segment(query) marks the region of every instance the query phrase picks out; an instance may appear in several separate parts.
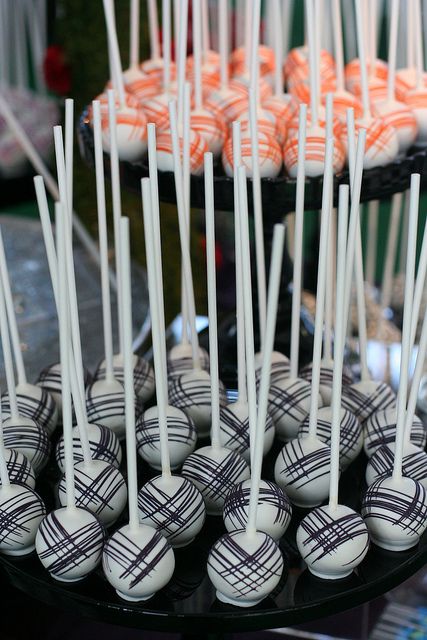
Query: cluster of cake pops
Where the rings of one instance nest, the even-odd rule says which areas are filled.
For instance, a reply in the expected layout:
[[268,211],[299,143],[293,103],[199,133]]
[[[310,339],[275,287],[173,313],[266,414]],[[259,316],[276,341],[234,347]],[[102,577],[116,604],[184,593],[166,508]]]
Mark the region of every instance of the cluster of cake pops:
[[[334,144],[334,173],[340,172],[348,161],[346,109],[354,108],[357,130],[361,127],[368,129],[364,168],[385,166],[414,145],[424,145],[427,140],[426,102],[427,96],[423,66],[423,45],[419,0],[410,3],[406,34],[408,57],[407,68],[397,70],[399,0],[389,0],[390,19],[388,61],[378,59],[376,37],[377,7],[355,2],[356,26],[358,57],[345,63],[340,0],[335,0],[327,7],[309,0],[305,2],[306,43],[289,51],[284,50],[288,35],[281,26],[285,23],[290,30],[290,15],[283,16],[280,0],[269,2],[272,47],[260,43],[261,0],[244,4],[244,16],[236,16],[235,23],[244,20],[244,42],[233,51],[229,52],[229,34],[234,41],[237,35],[229,32],[229,0],[217,0],[218,51],[212,50],[207,0],[193,0],[191,20],[192,54],[187,56],[189,1],[174,2],[174,21],[175,63],[171,51],[172,25],[170,0],[162,0],[162,20],[161,39],[155,0],[147,0],[150,31],[151,57],[141,63],[139,59],[139,0],[132,0],[130,15],[130,67],[123,71],[112,2],[105,0],[104,5],[109,46],[110,80],[106,88],[114,86],[118,109],[118,142],[120,159],[131,161],[140,160],[147,151],[147,122],[155,123],[158,131],[157,156],[160,171],[173,171],[171,136],[168,103],[172,98],[177,100],[181,139],[185,81],[190,82],[190,174],[197,175],[203,173],[203,155],[209,149],[221,163],[226,175],[233,176],[232,121],[240,120],[242,128],[242,160],[247,169],[248,177],[252,175],[252,156],[258,154],[260,177],[275,177],[284,169],[292,177],[296,177],[298,112],[300,103],[308,106],[306,177],[322,176],[323,172],[326,140],[325,102],[327,93],[334,93],[335,115],[333,126]],[[329,49],[321,49],[321,20],[331,20],[333,37]],[[105,92],[98,96],[102,106],[104,146],[109,149],[109,134]],[[255,91],[255,113],[250,114],[250,85]]]

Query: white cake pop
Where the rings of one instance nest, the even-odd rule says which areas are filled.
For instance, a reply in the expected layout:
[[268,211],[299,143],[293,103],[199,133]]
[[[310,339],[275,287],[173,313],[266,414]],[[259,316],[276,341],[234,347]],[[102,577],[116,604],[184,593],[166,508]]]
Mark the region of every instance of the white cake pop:
[[46,510],[41,498],[32,490],[19,484],[11,484],[7,485],[2,483],[0,490],[0,521],[1,525],[0,542],[0,552],[6,555],[19,556],[30,554],[34,549],[34,540],[40,523],[46,514]]
[[361,422],[365,422],[371,415],[378,411],[394,407],[396,402],[396,396],[390,386],[384,382],[372,380],[362,380],[343,389],[343,396],[342,401],[343,407],[350,410]]
[[4,448],[4,456],[11,484],[15,484],[22,485],[30,489],[34,489],[35,485],[35,474],[33,469],[27,458],[20,452],[16,450]]
[[[102,460],[111,464],[117,468],[119,468],[122,458],[122,450],[118,439],[114,432],[107,427],[89,422],[86,426],[92,460]],[[83,456],[78,426],[73,428],[73,456],[76,463],[83,460]],[[64,440],[62,435],[57,444],[55,452],[55,460],[61,472],[64,473],[65,467],[65,461]]]
[[[42,370],[38,377],[37,384],[49,393],[53,398],[60,412],[61,408],[61,372],[59,363],[53,363]],[[84,367],[83,375],[85,388],[90,384],[92,377],[88,369]]]
[[[290,360],[285,354],[273,350],[271,359],[270,376],[271,384],[280,383],[284,380],[290,378]],[[262,363],[262,354],[258,352],[255,356],[256,378],[257,384],[259,383],[260,379]]]
[[[396,430],[397,412],[395,407],[373,413],[365,422],[363,426],[364,436],[364,450],[368,458],[372,457],[379,448],[393,443],[396,435]],[[427,441],[427,434],[423,422],[418,416],[414,416],[412,422],[410,429],[410,443],[423,450]]]
[[[274,137],[264,132],[259,132],[258,140],[259,146],[258,150],[260,163],[260,178],[269,178],[276,177],[280,172],[282,165],[282,156],[279,144]],[[252,177],[252,147],[250,135],[247,134],[242,136],[241,147],[242,160],[247,170],[248,177]],[[233,158],[232,141],[229,136],[224,146],[222,154],[222,162],[226,175],[233,176]]]
[[[134,385],[136,397],[144,403],[148,401],[152,397],[154,390],[154,373],[150,363],[146,360],[138,355],[134,354],[133,358],[134,362]],[[123,358],[122,354],[114,354],[113,359],[113,372],[116,380],[123,385],[124,376],[123,375]],[[105,359],[99,365],[93,377],[94,381],[99,380],[105,380],[106,374]]]
[[[170,383],[176,378],[186,373],[190,372],[193,368],[192,347],[190,343],[180,343],[172,347],[167,354],[168,375]],[[198,352],[200,363],[202,370],[209,371],[209,353],[199,345]]]
[[[209,149],[205,139],[200,136],[197,132],[192,129],[190,135],[190,170],[192,175],[201,175],[203,172],[203,156]],[[158,167],[160,171],[173,171],[173,159],[172,140],[170,130],[159,133],[157,137],[157,157]],[[182,154],[183,141],[180,136],[179,141],[181,152]]]
[[[58,298],[60,345],[60,355],[62,378],[62,399],[66,460],[67,506],[53,511],[42,520],[35,540],[36,550],[40,561],[53,577],[60,581],[73,582],[83,578],[94,569],[100,560],[104,538],[103,527],[94,515],[88,511],[76,507],[74,491],[74,469],[72,453],[72,427],[69,354],[70,348],[69,317],[67,299],[67,267],[64,259],[58,259],[57,266],[59,275]],[[68,223],[65,211],[61,211],[61,206],[57,205],[56,223],[58,234],[58,256],[66,256],[65,227]]]
[[140,524],[138,517],[137,475],[135,429],[135,414],[132,367],[132,337],[129,247],[129,220],[123,217],[120,223],[121,239],[121,254],[124,268],[122,272],[124,313],[123,318],[123,352],[125,361],[126,427],[129,515],[129,523],[117,530],[107,541],[104,548],[102,565],[106,579],[114,587],[121,598],[132,601],[146,600],[168,583],[174,571],[175,563],[173,551],[164,536],[152,527]]

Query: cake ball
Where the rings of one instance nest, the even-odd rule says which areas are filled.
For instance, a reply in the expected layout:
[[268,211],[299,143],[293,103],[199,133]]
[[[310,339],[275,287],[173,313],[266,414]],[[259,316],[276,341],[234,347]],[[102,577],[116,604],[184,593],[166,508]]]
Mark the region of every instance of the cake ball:
[[[247,99],[249,99],[249,90],[251,85],[252,79],[251,75],[248,72],[239,76],[234,76],[230,81],[228,86],[231,91],[238,93]],[[267,98],[273,94],[272,85],[261,76],[258,80],[258,85],[259,99],[261,103]]]
[[[38,385],[51,395],[55,402],[59,412],[63,411],[62,410],[61,379],[61,372],[60,363],[55,363],[44,368],[40,373],[37,382]],[[88,370],[84,367],[83,371],[84,383],[85,388],[89,385],[92,380],[92,376]]]
[[418,129],[416,141],[417,144],[425,145],[427,141],[427,89],[423,87],[419,89],[417,88],[409,90],[405,95],[403,99],[405,103],[414,114],[417,124]]
[[[363,117],[363,107],[360,99],[348,91],[334,89],[333,104],[334,115],[345,124],[347,117],[347,109],[352,108],[354,111],[355,120]],[[325,104],[326,98],[326,92],[321,97],[323,106]]]
[[[347,468],[352,461],[355,460],[362,450],[363,446],[363,431],[360,423],[354,415],[348,410],[341,408],[340,413],[340,465],[343,470]],[[331,441],[332,419],[332,409],[329,405],[319,409],[318,414],[316,437],[330,447]],[[301,438],[308,436],[309,428],[309,420],[307,417],[302,424],[298,433],[298,437]]]
[[[364,447],[365,453],[369,459],[381,446],[390,444],[394,442],[396,437],[396,423],[397,417],[396,408],[394,407],[388,409],[377,411],[370,416],[364,424]],[[413,444],[423,450],[427,442],[427,433],[422,421],[418,416],[414,415],[411,428],[410,440]]]
[[153,528],[148,526],[142,525],[134,529],[129,525],[125,525],[115,532],[106,542],[102,556],[102,564],[104,573],[109,583],[114,587],[121,598],[135,602],[147,600],[168,583],[172,576],[175,565],[175,561],[173,551],[164,536]]
[[[409,67],[407,68],[403,68],[396,70],[395,87],[396,95],[404,96],[409,90],[416,88],[417,84],[417,71],[416,67]],[[427,73],[423,72],[422,76],[423,80],[423,85],[427,87]],[[403,98],[399,97],[398,99],[400,100]]]
[[[379,447],[370,459],[366,468],[365,477],[368,487],[377,480],[386,478],[392,476],[395,453],[395,442]],[[404,447],[402,463],[402,474],[407,477],[420,482],[426,490],[427,488],[427,455],[425,451],[416,446],[411,443],[405,443]]]
[[[45,429],[48,434],[52,434],[58,423],[58,410],[52,396],[43,389],[35,385],[28,384],[17,384],[16,392],[19,415],[25,418],[29,418]],[[8,394],[6,393],[1,397],[2,409],[2,414],[4,418],[11,415]]]
[[[287,356],[277,351],[273,351],[271,359],[270,376],[270,384],[280,384],[282,381],[290,378],[290,361]],[[263,355],[260,351],[255,354],[255,366],[256,384],[259,385],[261,376]]]
[[[209,149],[205,139],[200,136],[197,132],[191,129],[190,132],[190,173],[193,175],[203,175],[203,163],[204,155]],[[173,172],[173,164],[172,143],[170,131],[167,130],[162,132],[157,136],[156,145],[157,164],[160,171]],[[181,153],[181,160],[182,162],[183,139],[180,135],[179,142]]]
[[2,525],[0,529],[0,552],[7,555],[18,556],[27,555],[34,550],[34,542],[38,528],[46,514],[46,510],[43,501],[33,490],[18,484],[12,484],[0,487],[0,521]]
[[[143,402],[147,402],[153,396],[155,388],[155,383],[154,372],[152,367],[148,360],[134,354],[133,358],[134,362],[133,373],[135,396]],[[113,374],[116,380],[122,385],[124,385],[124,363],[122,354],[115,354],[113,357]],[[94,375],[94,381],[101,380],[105,380],[106,376],[105,361],[101,361]]]
[[[144,75],[153,77],[160,86],[164,79],[164,62],[163,58],[159,58],[150,58],[141,62],[139,67]],[[174,61],[169,61],[170,70],[170,74],[171,80],[174,80],[176,76],[176,65]]]
[[[328,362],[322,359],[320,370],[320,386],[319,391],[324,405],[327,406],[331,405],[332,397],[333,373],[333,361]],[[312,377],[312,367],[311,363],[302,368],[299,373],[299,376],[303,379],[311,383]],[[343,371],[342,380],[342,385],[350,385],[354,381]]]
[[[281,488],[272,482],[261,480],[260,484],[257,513],[257,530],[265,533],[272,537],[275,541],[279,541],[288,527],[292,516],[292,508],[288,498]],[[223,513],[224,524],[228,532],[245,529],[248,520],[251,479],[239,483],[232,488],[225,501]]]
[[[257,113],[257,127],[258,133],[265,133],[276,138],[278,132],[277,129],[277,122],[276,117],[273,112],[263,108],[258,108]],[[240,128],[243,135],[246,134],[250,136],[251,129],[250,118],[250,112],[247,110],[241,114],[238,119],[240,122]]]
[[404,477],[398,480],[389,477],[384,479],[378,480],[369,486],[362,502],[362,515],[368,527],[372,541],[383,549],[394,551],[401,551],[411,548],[416,545],[427,526],[427,496],[426,489],[418,482],[410,478]]
[[[202,66],[201,72],[202,94],[202,99],[204,100],[213,92],[219,89],[221,85],[220,73],[217,67],[213,65],[206,64]],[[187,81],[190,82],[194,95],[194,89],[196,81],[197,82],[193,68],[187,75]]]
[[[92,460],[101,460],[110,464],[119,469],[122,458],[122,451],[120,443],[117,437],[113,431],[107,427],[101,425],[89,423],[86,427],[88,437],[91,456]],[[73,428],[73,458],[76,463],[83,461],[83,454],[78,426]],[[64,440],[62,435],[57,444],[55,451],[55,460],[62,474],[65,472],[65,463]]]
[[376,412],[381,410],[395,407],[396,401],[396,395],[389,385],[383,382],[372,380],[365,380],[343,387],[342,404],[343,407],[350,410],[361,422],[365,422],[368,418]]
[[[12,449],[3,449],[6,464],[10,482],[10,484],[16,484],[21,485],[30,489],[35,489],[35,474],[33,469],[27,458],[19,451]],[[0,488],[1,486],[1,479],[0,481]]]
[[218,157],[220,155],[227,136],[227,128],[226,123],[223,117],[216,114],[214,114],[204,107],[199,109],[192,109],[190,116],[190,123],[191,129],[197,132],[206,142],[209,150],[213,153],[214,157]]
[[[214,68],[218,71],[220,63],[220,56],[219,52],[212,49],[204,49],[202,52],[202,67],[210,66]],[[186,61],[186,71],[192,71],[194,67],[194,55],[188,55]]]
[[[261,178],[269,178],[276,177],[280,172],[282,165],[282,155],[280,146],[274,137],[264,132],[260,131],[258,136],[259,169]],[[250,135],[247,132],[242,135],[241,144],[241,151],[242,161],[246,169],[246,174],[250,179],[252,176],[252,147]],[[224,146],[222,154],[222,162],[225,173],[232,178],[234,169],[233,162],[232,136],[229,136]]]
[[49,459],[50,451],[50,442],[46,431],[34,421],[28,418],[21,418],[16,421],[10,418],[3,422],[3,440],[5,449],[13,449],[23,454],[27,458],[37,476],[44,467],[45,467]]
[[181,547],[189,545],[201,530],[204,523],[206,514],[204,501],[202,495],[191,481],[181,476],[166,476],[162,475],[149,480],[140,490],[138,494],[138,505],[139,519],[142,524],[152,526],[164,536],[172,547]]
[[[370,107],[374,112],[378,102],[382,102],[387,100],[388,94],[388,86],[387,81],[377,77],[373,77],[368,79],[368,87]],[[362,100],[362,96],[363,94],[361,82],[355,82],[352,87],[352,93],[360,100]]]
[[[326,132],[324,128],[320,126],[311,126],[307,129],[306,144],[306,157],[305,172],[307,177],[316,177],[323,175],[326,147]],[[287,172],[292,178],[296,178],[297,173],[298,155],[298,136],[294,135],[289,131],[289,135],[283,150],[283,160]],[[334,142],[333,165],[334,173],[339,173],[343,168],[345,163],[346,157],[345,149],[340,139],[336,138]]]
[[[295,83],[289,87],[289,92],[298,103],[303,103],[309,105],[311,101],[311,92],[309,79],[308,79]],[[335,76],[321,81],[320,86],[320,98],[324,97],[328,93],[334,93],[336,89],[336,81]]]
[[[304,45],[290,50],[287,56],[284,64],[284,68],[286,83],[289,88],[300,82],[308,80],[309,76],[309,55],[308,46]],[[319,76],[324,82],[335,78],[335,62],[330,52],[325,49],[321,49],[319,60]]]
[[369,546],[369,535],[367,527],[362,517],[347,506],[338,505],[334,508],[329,505],[316,508],[303,518],[298,528],[296,538],[298,549],[312,574],[322,579],[341,579],[351,574],[354,568],[360,564],[368,552]]
[[214,114],[217,115],[225,120],[226,124],[230,125],[235,120],[245,111],[248,109],[248,95],[244,93],[240,90],[236,91],[228,87],[226,88],[221,88],[211,93],[205,100],[205,107]]
[[[125,508],[127,499],[127,488],[123,477],[119,470],[110,464],[100,460],[93,460],[89,463],[79,462],[74,466],[75,499],[77,507],[88,510],[95,515],[104,526],[108,527],[114,524]],[[63,476],[58,486],[58,495],[61,506],[67,506],[67,497],[65,476]]]
[[[211,385],[210,376],[205,370],[193,370],[180,376],[172,380],[169,391],[169,400],[170,404],[182,410],[191,417],[195,424],[199,437],[207,436],[210,432],[211,420]],[[220,406],[226,406],[227,400],[224,385],[220,382],[219,388],[220,394]]]
[[169,93],[162,93],[151,98],[143,103],[143,110],[147,120],[147,123],[154,123],[156,126],[156,130],[158,133],[169,129],[170,125],[168,104],[172,97]]
[[366,129],[366,137],[364,163],[364,169],[369,169],[388,165],[396,159],[399,149],[399,144],[397,134],[395,129],[384,122],[382,118],[374,117],[368,120],[364,119],[356,121],[356,132],[361,128]]
[[317,506],[327,498],[329,490],[330,474],[330,448],[316,438],[306,437],[286,443],[277,457],[274,470],[275,481],[285,492],[293,504],[301,507],[308,508]]
[[98,519],[90,511],[79,508],[69,508],[65,507],[53,511],[44,518],[40,524],[35,541],[36,550],[39,558],[44,567],[48,570],[52,577],[61,582],[75,582],[84,578],[97,567],[100,561],[104,542],[104,530]]
[[[270,386],[268,411],[274,422],[277,437],[283,441],[288,441],[297,437],[300,426],[308,415],[310,409],[311,393],[311,385],[306,381],[299,378],[295,379],[288,378],[279,383],[275,383]],[[323,405],[319,395],[319,406]]]
[[140,103],[160,93],[161,89],[161,85],[159,79],[153,74],[145,74],[137,67],[131,67],[123,73],[123,78],[126,91],[139,101]]
[[[197,431],[192,418],[179,408],[168,405],[166,410],[170,464],[172,470],[180,468],[186,458],[194,451],[197,439]],[[160,436],[159,429],[158,406],[153,406],[140,415],[136,423],[136,434],[137,450],[142,459],[155,469],[161,470]]]
[[[264,78],[271,82],[273,78],[275,66],[275,54],[273,49],[263,44],[259,44],[256,53],[259,66],[259,77]],[[242,46],[235,49],[232,52],[229,59],[230,67],[230,74],[233,76],[239,76],[244,74],[247,69],[247,54],[246,47]]]
[[[344,72],[346,88],[353,93],[354,85],[359,85],[361,81],[360,66],[360,62],[358,58],[356,58],[347,63]],[[368,64],[368,70],[369,78],[372,79],[373,77],[378,78],[384,81],[387,81],[388,75],[388,64],[383,60],[375,58],[374,65]]]
[[123,385],[116,379],[109,381],[104,379],[100,380],[96,380],[87,388],[86,395],[86,400],[87,416],[89,421],[107,427],[113,431],[119,439],[125,437],[125,419],[124,392]]
[[223,447],[217,448],[209,446],[197,450],[188,457],[182,468],[182,475],[192,481],[203,496],[206,507],[206,512],[211,515],[219,515],[222,511],[226,497],[234,485],[243,480],[248,479],[250,474],[248,465],[240,455]]
[[[220,409],[220,442],[223,447],[238,452],[248,463],[250,458],[250,445],[249,422],[248,407],[247,403],[241,403],[237,402],[231,403]],[[270,415],[267,414],[265,426],[263,449],[263,455],[265,456],[271,448],[274,438],[275,430],[273,421]]]
[[280,95],[272,95],[262,102],[262,108],[273,113],[276,119],[276,129],[280,145],[285,143],[287,132],[287,124],[296,117],[298,110],[298,105],[291,94],[284,93]]
[[418,126],[416,118],[413,112],[405,103],[394,100],[384,100],[376,103],[375,107],[378,114],[388,126],[394,127],[397,135],[400,153],[406,152],[410,146],[414,143],[418,132]]
[[[193,370],[193,361],[191,344],[187,343],[181,343],[172,347],[168,353],[167,362],[168,376],[169,382],[178,377]],[[198,349],[198,354],[200,362],[200,366],[202,370],[209,372],[210,363],[208,351],[200,347]]]
[[248,607],[257,605],[274,590],[281,578],[284,566],[283,558],[279,548],[274,540],[265,533],[257,531],[252,536],[243,531],[235,531],[224,535],[213,545],[209,555],[207,568],[209,577],[215,588],[217,598],[222,602],[241,607]]

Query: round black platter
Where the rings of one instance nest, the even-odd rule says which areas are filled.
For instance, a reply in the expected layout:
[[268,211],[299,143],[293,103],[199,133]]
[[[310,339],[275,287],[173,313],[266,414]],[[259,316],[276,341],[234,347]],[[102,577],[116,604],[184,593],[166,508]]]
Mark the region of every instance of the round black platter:
[[[176,568],[170,583],[149,601],[135,604],[126,602],[119,598],[103,576],[101,568],[80,583],[67,584],[54,581],[43,568],[35,553],[25,558],[0,557],[0,573],[16,588],[49,605],[67,610],[76,615],[127,627],[194,634],[234,632],[261,630],[305,622],[343,611],[368,601],[395,587],[422,567],[427,560],[427,535],[423,536],[418,546],[406,552],[391,553],[372,546],[367,556],[356,572],[346,579],[335,581],[326,581],[315,578],[306,570],[295,545],[295,533],[299,522],[306,512],[295,508],[291,525],[280,543],[285,559],[285,569],[280,584],[273,594],[258,606],[250,609],[242,609],[220,603],[216,598],[214,589],[207,576],[206,563],[210,547],[225,532],[221,518],[208,517],[202,532],[188,548],[175,550]],[[340,501],[358,510],[364,489],[362,478],[366,461],[361,455],[343,474],[340,487]],[[37,489],[45,499],[49,508],[53,508],[53,496],[57,473],[52,463],[38,480]],[[271,477],[274,461],[281,445],[277,442],[265,460],[263,473],[264,477]],[[139,487],[150,476],[156,475],[139,463]]]
[[[421,187],[427,187],[427,149],[411,148],[406,155],[385,166],[364,171],[362,185],[361,202],[387,198],[396,193],[409,189],[411,173],[421,173]],[[276,178],[262,179],[262,201],[265,220],[273,223],[287,213],[295,210],[295,199],[296,181],[283,173]],[[234,207],[232,179],[225,175],[219,163],[215,168],[214,185],[215,208],[220,211],[232,211]],[[145,159],[134,163],[120,161],[121,181],[123,186],[140,194],[140,180],[148,175],[148,165]],[[90,166],[94,165],[93,131],[85,110],[79,120],[78,133],[81,155]],[[321,208],[323,177],[306,179],[305,210],[317,210]],[[176,204],[174,176],[172,172],[158,172],[159,192],[161,201]],[[204,209],[204,176],[191,176],[191,203],[193,208]],[[334,177],[334,203],[337,204],[339,184],[349,184],[348,172],[344,171]],[[248,179],[248,203],[252,207],[252,182]],[[106,171],[109,172],[109,156],[105,153]]]

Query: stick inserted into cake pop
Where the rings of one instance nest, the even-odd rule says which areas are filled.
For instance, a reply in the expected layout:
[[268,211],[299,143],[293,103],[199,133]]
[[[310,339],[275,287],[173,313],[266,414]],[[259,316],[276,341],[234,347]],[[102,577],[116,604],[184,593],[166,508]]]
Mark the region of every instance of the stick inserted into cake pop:
[[139,523],[138,512],[137,463],[135,428],[135,404],[133,378],[132,329],[132,303],[130,285],[129,219],[123,217],[120,222],[121,254],[122,266],[121,270],[123,299],[123,333],[126,423],[126,437],[129,515],[129,522],[117,530],[107,541],[104,548],[102,561],[104,573],[109,583],[114,587],[121,598],[135,602],[148,599],[169,582],[175,567],[174,553],[164,536],[154,528]]
[[336,301],[334,366],[333,379],[332,412],[329,499],[328,505],[314,509],[301,522],[297,531],[297,544],[301,555],[314,575],[327,579],[339,579],[348,575],[360,564],[368,551],[369,541],[368,530],[361,516],[347,506],[339,504],[338,493],[340,470],[340,437],[342,372],[345,336],[344,290],[345,278],[349,189],[347,185],[341,185],[339,193],[339,215]]
[[[160,260],[156,256],[158,249],[154,220],[155,214],[151,197],[150,178],[142,179],[142,192],[147,269],[149,286],[150,310],[152,325],[153,350],[156,381],[156,401],[155,415],[151,420],[153,432],[158,431],[162,475],[150,480],[140,489],[138,496],[139,517],[141,522],[152,526],[161,532],[173,547],[187,546],[200,531],[205,519],[205,509],[203,497],[191,481],[184,477],[171,474],[171,466],[170,449],[180,445],[181,435],[176,424],[176,416],[171,415],[171,409],[168,405],[167,392],[165,352],[165,343],[163,305],[159,300],[163,295],[163,286],[161,275],[157,270]],[[175,409],[179,422],[184,422],[183,439],[185,445],[187,425],[180,415],[180,410]],[[168,417],[172,423],[175,416],[175,425],[171,439],[168,432]]]
[[[49,513],[40,524],[35,543],[38,556],[41,562],[53,578],[65,582],[75,582],[85,577],[96,568],[100,560],[104,541],[104,530],[98,519],[90,511],[76,507],[74,473],[71,396],[70,389],[70,364],[69,360],[71,339],[67,284],[67,262],[59,257],[57,266],[59,275],[58,285],[60,352],[62,384],[62,408],[65,448],[66,506]],[[65,256],[65,227],[69,224],[66,215],[59,204],[56,207],[56,220],[58,256]]]

